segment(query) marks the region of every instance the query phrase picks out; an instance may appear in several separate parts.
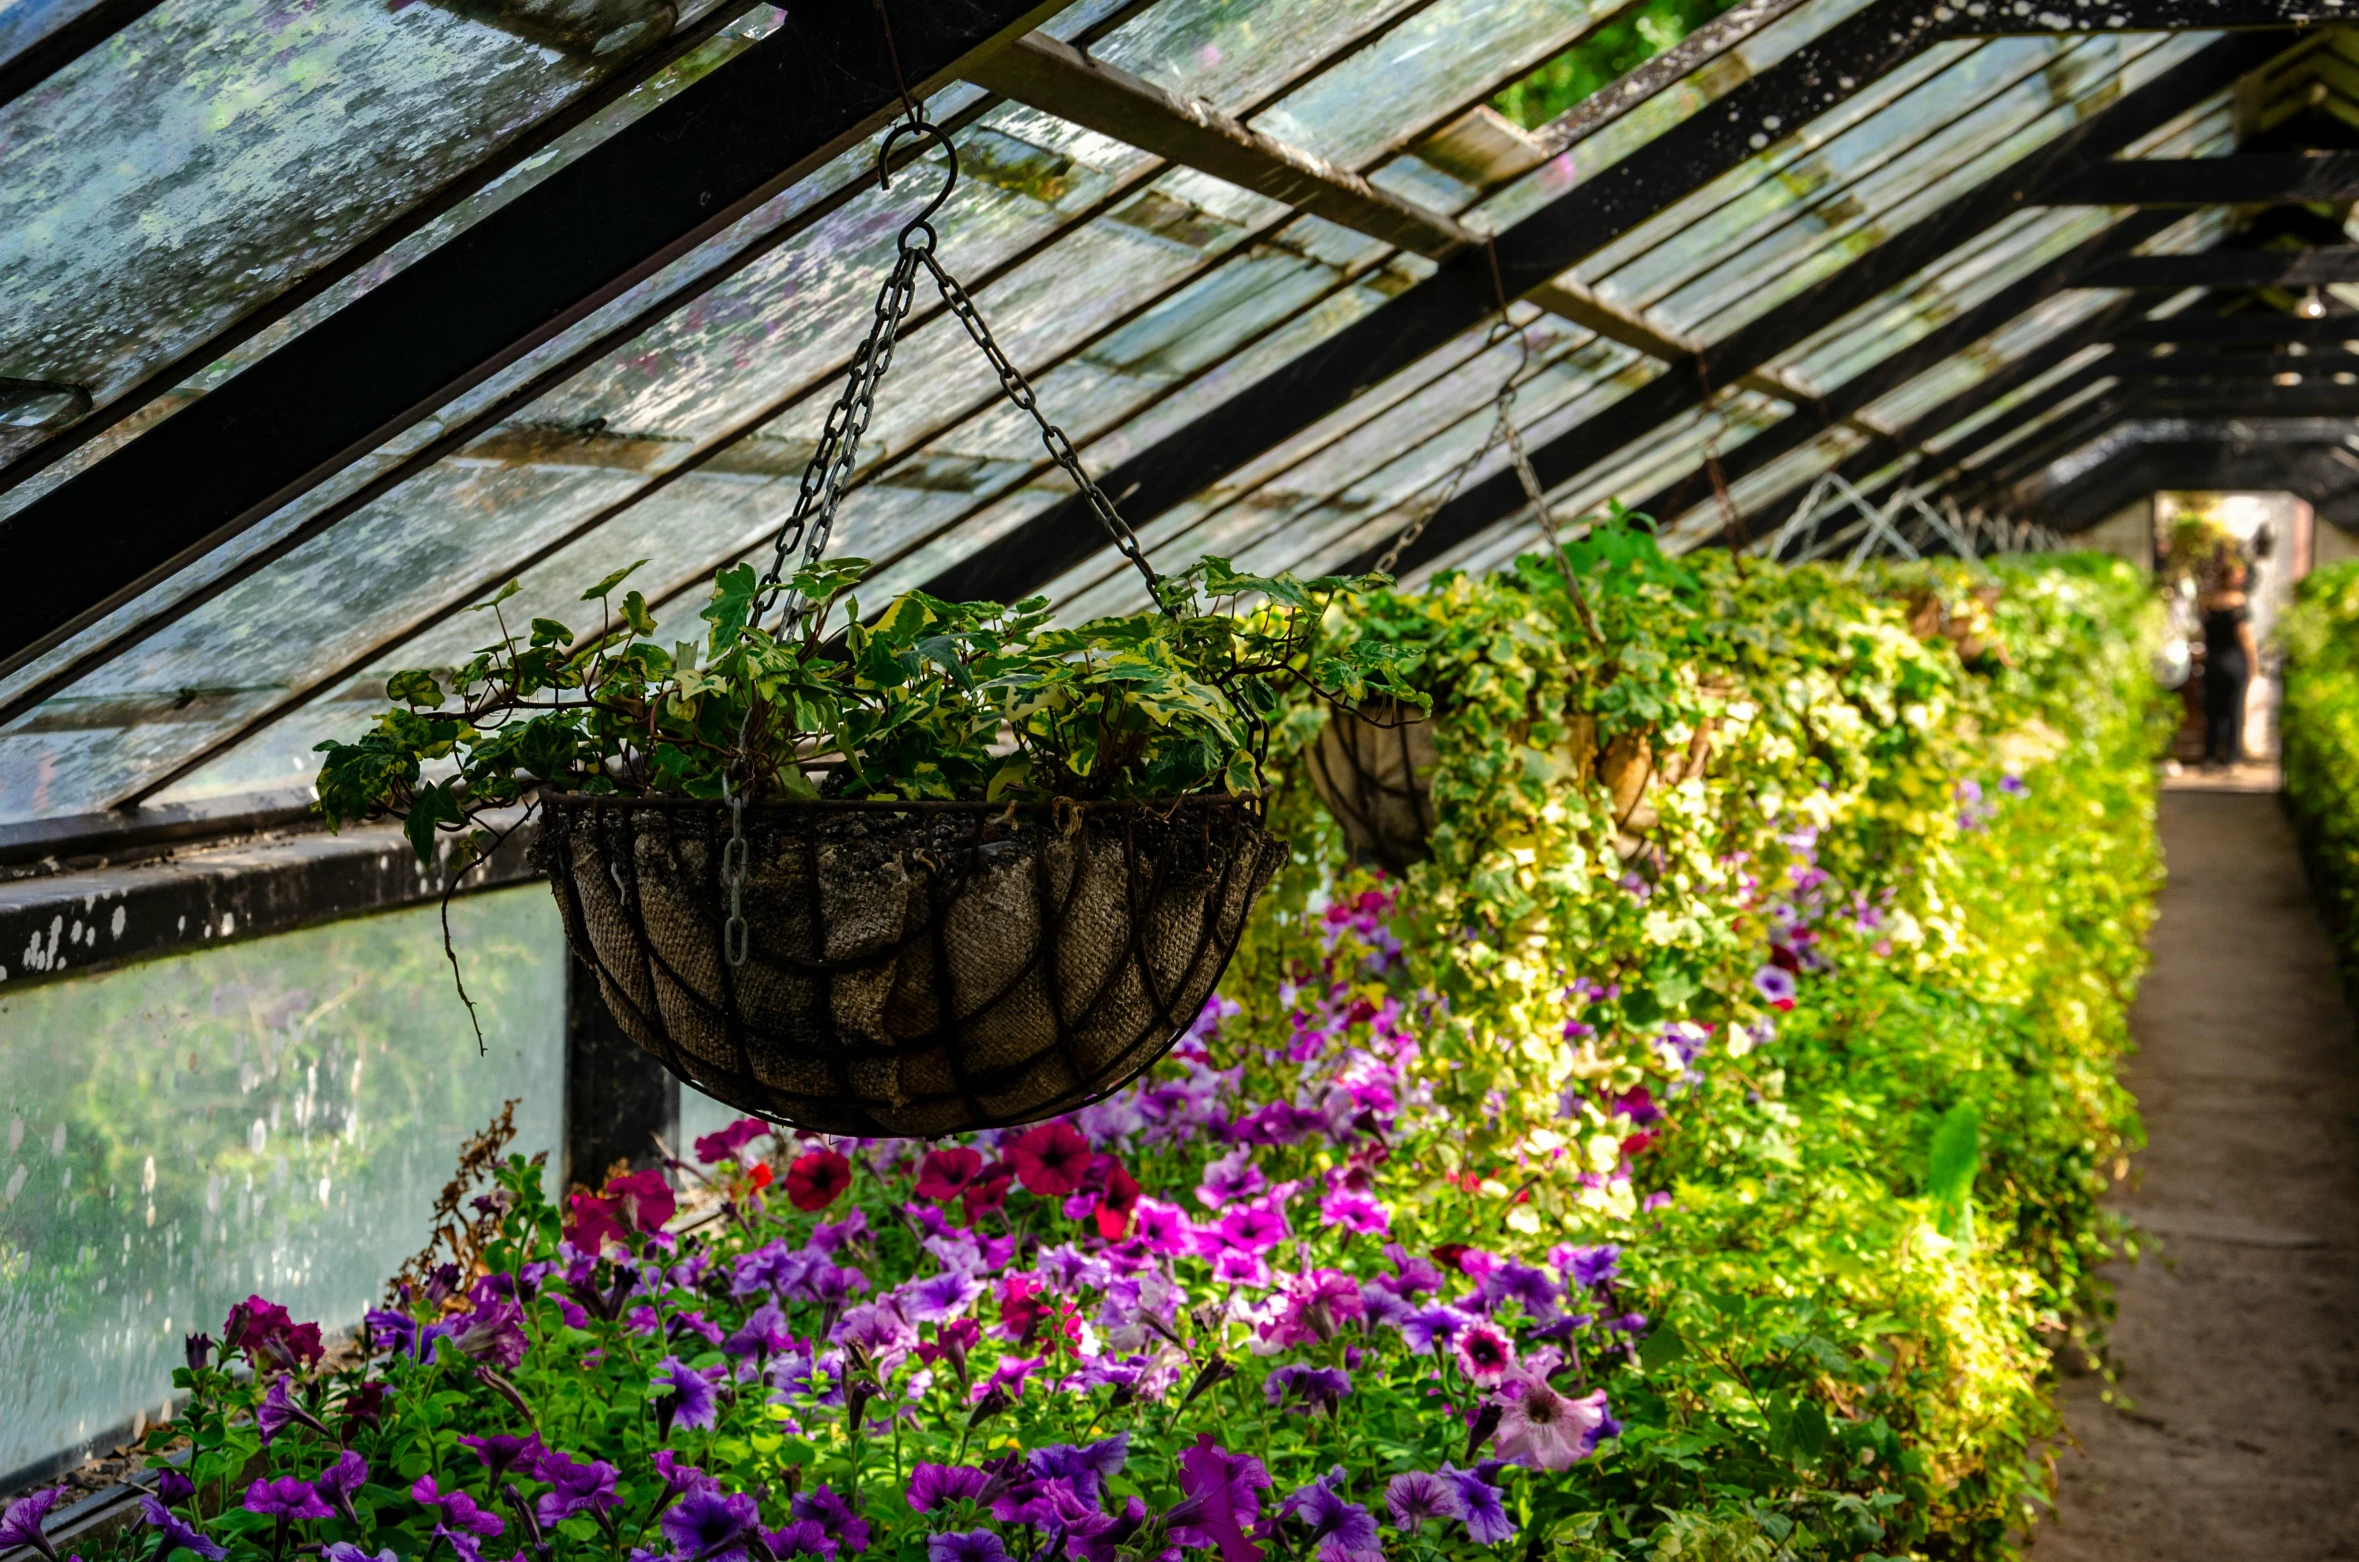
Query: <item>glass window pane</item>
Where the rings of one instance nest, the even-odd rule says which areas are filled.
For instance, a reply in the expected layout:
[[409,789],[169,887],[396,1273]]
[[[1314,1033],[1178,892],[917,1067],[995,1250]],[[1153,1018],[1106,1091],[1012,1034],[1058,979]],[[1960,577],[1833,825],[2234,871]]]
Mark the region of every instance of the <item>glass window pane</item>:
[[545,888],[530,886],[461,898],[450,905],[452,934],[487,1037],[483,1056],[452,986],[435,906],[352,920],[28,988],[0,997],[0,1279],[0,1472],[16,1469],[163,1407],[186,1333],[218,1331],[228,1306],[256,1291],[331,1330],[353,1327],[397,1266],[426,1242],[426,1218],[465,1140],[508,1098],[519,1098],[516,1149],[529,1154],[558,1147],[567,966],[555,906]]

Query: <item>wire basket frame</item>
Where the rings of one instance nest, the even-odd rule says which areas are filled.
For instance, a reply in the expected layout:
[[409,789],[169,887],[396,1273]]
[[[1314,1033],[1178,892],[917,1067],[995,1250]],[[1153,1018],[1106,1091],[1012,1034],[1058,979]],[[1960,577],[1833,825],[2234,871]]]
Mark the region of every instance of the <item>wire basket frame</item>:
[[1372,706],[1363,713],[1334,710],[1303,759],[1313,786],[1354,849],[1394,876],[1405,876],[1410,866],[1431,856],[1430,837],[1437,822],[1429,786],[1437,755],[1430,720],[1405,707]]
[[626,1033],[682,1080],[744,1111],[811,1131],[859,1136],[932,1136],[1054,1117],[1117,1090],[1162,1056],[1197,1017],[1234,952],[1254,903],[1286,855],[1251,802],[1220,795],[1171,804],[777,803],[744,809],[745,960],[724,955],[731,809],[702,799],[547,796],[535,860],[551,879],[568,937]]

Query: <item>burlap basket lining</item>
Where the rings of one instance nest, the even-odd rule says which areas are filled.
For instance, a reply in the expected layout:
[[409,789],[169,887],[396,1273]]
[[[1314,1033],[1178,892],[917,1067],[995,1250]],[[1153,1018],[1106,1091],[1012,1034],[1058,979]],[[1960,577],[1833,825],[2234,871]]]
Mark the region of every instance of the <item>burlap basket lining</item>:
[[733,968],[724,957],[726,807],[701,800],[546,795],[536,861],[550,875],[568,935],[625,1031],[682,1079],[737,1108],[810,1130],[853,1135],[932,1135],[1026,1122],[1070,1110],[1120,1087],[1161,1056],[1195,1018],[1234,951],[1250,909],[1284,855],[1250,803],[1216,795],[1156,804],[780,803],[745,810],[747,959]]

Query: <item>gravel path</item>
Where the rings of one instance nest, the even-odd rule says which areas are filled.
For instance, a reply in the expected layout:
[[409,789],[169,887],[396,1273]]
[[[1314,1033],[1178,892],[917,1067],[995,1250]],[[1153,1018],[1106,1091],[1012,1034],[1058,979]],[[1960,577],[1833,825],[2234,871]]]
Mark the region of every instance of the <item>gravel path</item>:
[[2343,999],[2329,942],[2311,907],[2288,822],[2272,794],[2187,788],[2165,792],[2161,828],[2170,874],[2151,942],[2153,965],[2132,1015],[2140,1051],[2129,1074],[2151,1139],[2122,1207],[2161,1241],[2161,1253],[2119,1273],[2115,1404],[2095,1376],[2067,1380],[2060,1398],[2074,1443],[2057,1448],[2059,1511],[2035,1534],[2034,1562],[2290,1562],[2359,1557],[2359,1031]]

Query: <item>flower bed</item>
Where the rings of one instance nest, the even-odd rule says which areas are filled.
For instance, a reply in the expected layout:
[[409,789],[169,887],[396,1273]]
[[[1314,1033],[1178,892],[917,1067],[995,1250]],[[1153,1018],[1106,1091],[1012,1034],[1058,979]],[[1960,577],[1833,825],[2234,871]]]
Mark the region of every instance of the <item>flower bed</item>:
[[2314,885],[2333,927],[2347,966],[2359,959],[2359,563],[2321,569],[2303,580],[2279,630],[2287,652],[2281,731],[2285,793],[2299,826]]
[[[2102,1310],[2089,1270],[2113,1237],[2094,1207],[2136,1127],[2112,1074],[2154,867],[2140,589],[2105,561],[2003,565],[1991,647],[1965,665],[1949,637],[1912,632],[1912,601],[1966,602],[1983,581],[1935,566],[1874,580],[1658,558],[1643,534],[1606,526],[1576,552],[1602,635],[1560,634],[1552,568],[1371,605],[1370,624],[1433,610],[1485,628],[1487,650],[1452,649],[1453,718],[1438,725],[1434,858],[1397,882],[1348,869],[1307,785],[1281,786],[1270,819],[1294,849],[1217,996],[1173,1055],[1134,1087],[1064,1119],[960,1142],[776,1140],[751,1120],[699,1142],[676,1181],[647,1171],[553,1202],[539,1166],[482,1145],[463,1167],[432,1249],[397,1282],[348,1360],[259,1297],[189,1349],[190,1410],[150,1445],[193,1444],[124,1554],[382,1559],[589,1555],[702,1562],[867,1555],[933,1562],[1309,1557],[2000,1556],[2030,1515],[2050,1349]],[[1639,840],[1608,796],[1551,768],[1575,719],[1683,746],[1709,721],[1712,765],[1660,790]],[[9,1510],[9,1537],[37,1534],[39,1495]]]

